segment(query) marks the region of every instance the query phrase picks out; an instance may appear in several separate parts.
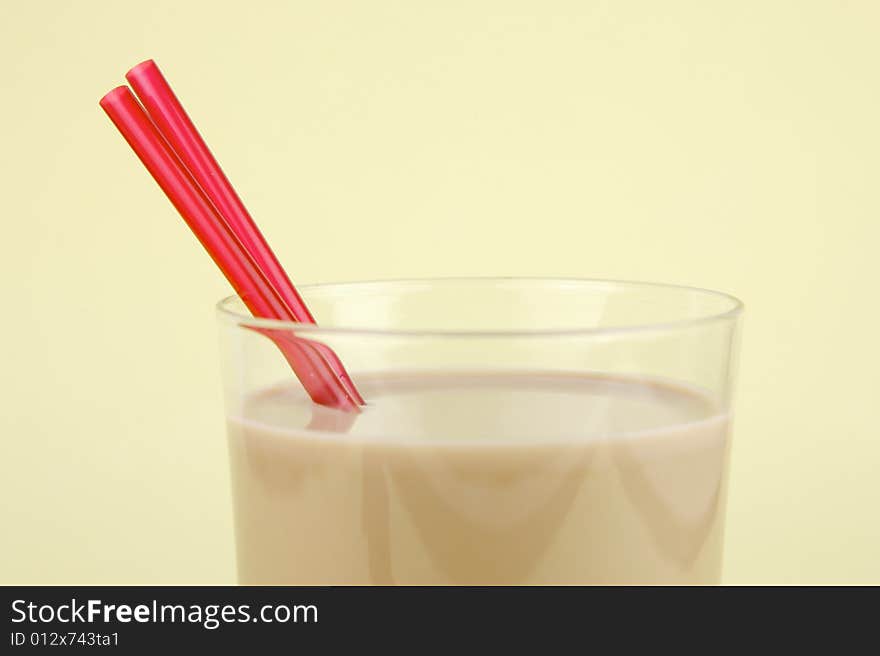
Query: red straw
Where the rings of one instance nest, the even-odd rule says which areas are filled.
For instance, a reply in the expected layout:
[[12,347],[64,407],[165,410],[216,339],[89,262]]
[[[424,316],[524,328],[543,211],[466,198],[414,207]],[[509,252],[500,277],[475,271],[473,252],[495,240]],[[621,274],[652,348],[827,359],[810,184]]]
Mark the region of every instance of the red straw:
[[[208,200],[127,87],[113,89],[101,99],[100,104],[192,230],[254,316],[275,319],[287,319],[290,311],[279,298],[254,261]],[[274,330],[264,330],[279,346],[312,399],[318,404],[355,411],[358,404],[348,393],[346,388],[311,341]]]
[[[147,60],[131,69],[125,76],[153,121],[197,183],[250,255],[278,296],[289,309],[291,320],[306,323],[315,323],[314,319],[239,197],[158,67],[153,60]],[[360,404],[364,402],[335,353],[324,345],[320,345],[322,353],[339,378],[343,381],[349,394]]]

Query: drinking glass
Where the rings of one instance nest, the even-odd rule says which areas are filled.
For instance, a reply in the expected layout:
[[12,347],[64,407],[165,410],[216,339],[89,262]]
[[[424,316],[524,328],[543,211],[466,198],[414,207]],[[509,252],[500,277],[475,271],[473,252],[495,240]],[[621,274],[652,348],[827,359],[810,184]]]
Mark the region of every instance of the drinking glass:
[[[299,289],[319,325],[254,319],[236,296],[218,303],[239,581],[248,584],[574,584],[716,583],[720,580],[736,353],[742,304],[727,294],[682,286],[602,280],[486,278],[360,282],[304,286]],[[269,334],[327,346],[339,356],[367,403],[358,413],[312,404]]]

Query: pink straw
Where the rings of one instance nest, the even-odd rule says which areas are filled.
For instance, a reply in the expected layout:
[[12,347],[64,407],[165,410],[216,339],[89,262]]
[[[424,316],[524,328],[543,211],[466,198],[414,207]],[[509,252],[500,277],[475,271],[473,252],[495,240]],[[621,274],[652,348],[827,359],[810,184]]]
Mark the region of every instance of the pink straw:
[[[287,319],[290,313],[247,251],[219,215],[127,87],[121,86],[111,91],[101,99],[100,104],[181,215],[254,316],[273,319]],[[316,403],[346,410],[357,410],[358,403],[349,394],[346,387],[311,341],[290,335],[278,330],[260,329],[276,342],[311,397]]]
[[[249,254],[282,301],[289,308],[291,320],[315,324],[314,319],[242,202],[160,70],[153,60],[147,60],[131,69],[125,76],[149,115],[196,182]],[[359,404],[365,403],[335,353],[325,345],[317,345],[336,374],[343,382],[350,396]]]

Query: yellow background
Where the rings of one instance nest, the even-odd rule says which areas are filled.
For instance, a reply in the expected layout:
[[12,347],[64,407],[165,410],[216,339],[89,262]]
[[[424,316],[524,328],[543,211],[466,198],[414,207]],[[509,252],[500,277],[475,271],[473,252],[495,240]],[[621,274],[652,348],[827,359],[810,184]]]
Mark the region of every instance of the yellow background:
[[0,583],[232,582],[235,572],[213,302],[229,288],[96,104],[132,65],[151,56],[161,65],[295,281],[304,282],[444,275],[545,275],[645,279],[718,288],[747,302],[735,428],[725,573],[727,582],[880,582],[880,421],[877,416],[880,256],[880,86],[878,80],[880,2],[865,1],[496,1],[151,2],[4,0],[0,21],[3,338],[0,342]]

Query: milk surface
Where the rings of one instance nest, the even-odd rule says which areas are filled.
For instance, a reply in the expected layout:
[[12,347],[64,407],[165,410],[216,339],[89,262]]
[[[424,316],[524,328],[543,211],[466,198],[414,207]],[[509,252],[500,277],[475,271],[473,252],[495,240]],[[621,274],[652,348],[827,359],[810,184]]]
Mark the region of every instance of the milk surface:
[[704,394],[682,386],[633,378],[523,371],[507,372],[389,372],[355,377],[368,405],[361,414],[350,414],[314,405],[295,382],[267,388],[246,399],[239,414],[228,421],[240,582],[270,584],[478,584],[613,583],[714,583],[720,576],[729,417]]

